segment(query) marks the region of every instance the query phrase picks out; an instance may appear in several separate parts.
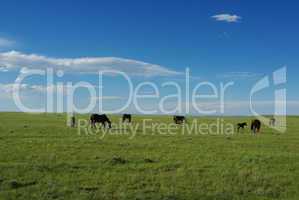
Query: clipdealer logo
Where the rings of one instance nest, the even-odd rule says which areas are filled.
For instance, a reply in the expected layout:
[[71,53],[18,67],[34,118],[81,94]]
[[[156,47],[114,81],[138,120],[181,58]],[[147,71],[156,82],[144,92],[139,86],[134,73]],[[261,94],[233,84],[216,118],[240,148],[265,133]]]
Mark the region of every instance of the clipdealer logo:
[[[286,131],[286,116],[287,112],[286,109],[287,105],[286,94],[286,88],[285,86],[287,82],[287,67],[283,67],[273,72],[271,76],[269,75],[264,77],[257,82],[252,88],[250,92],[250,109],[251,113],[255,116],[263,123],[271,128],[283,133]],[[275,87],[274,94],[274,114],[273,118],[268,118],[260,114],[255,110],[253,104],[254,106],[253,98],[255,94],[259,93],[268,88],[272,85],[271,84]],[[275,120],[275,125],[271,124],[271,120]]]

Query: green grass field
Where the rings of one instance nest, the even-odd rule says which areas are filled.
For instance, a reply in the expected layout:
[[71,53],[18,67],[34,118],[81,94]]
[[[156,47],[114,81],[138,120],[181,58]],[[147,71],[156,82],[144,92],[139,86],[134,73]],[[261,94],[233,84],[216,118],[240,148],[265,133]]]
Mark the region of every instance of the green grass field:
[[[103,138],[101,132],[94,134],[78,134],[77,128],[70,128],[66,126],[66,116],[62,114],[42,114],[0,113],[0,199],[102,199],[212,199],[230,200],[235,199],[284,199],[299,200],[299,117],[287,117],[288,129],[286,133],[281,134],[263,126],[262,133],[256,136],[251,135],[247,127],[243,134],[226,135],[204,134],[181,134],[183,127],[176,126],[176,134],[156,134],[154,130],[147,133],[138,132],[133,138],[130,134],[118,134],[122,129],[114,129]],[[141,123],[143,118],[152,118],[154,122],[172,123],[171,117],[133,116],[134,124]],[[234,123],[245,121],[250,122],[251,118],[241,117],[228,117],[223,120]],[[212,117],[199,117],[198,122],[212,123],[216,119]],[[112,122],[118,122],[120,116],[111,116]],[[79,118],[89,118],[83,115]]]

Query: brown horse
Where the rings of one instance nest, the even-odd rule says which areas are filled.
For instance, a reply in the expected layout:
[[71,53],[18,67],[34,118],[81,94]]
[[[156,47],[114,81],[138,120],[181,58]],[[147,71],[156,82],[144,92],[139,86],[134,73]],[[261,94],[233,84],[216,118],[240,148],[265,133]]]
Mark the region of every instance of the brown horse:
[[255,119],[255,120],[252,121],[251,126],[251,131],[255,134],[259,132],[260,132],[261,124],[260,120]]

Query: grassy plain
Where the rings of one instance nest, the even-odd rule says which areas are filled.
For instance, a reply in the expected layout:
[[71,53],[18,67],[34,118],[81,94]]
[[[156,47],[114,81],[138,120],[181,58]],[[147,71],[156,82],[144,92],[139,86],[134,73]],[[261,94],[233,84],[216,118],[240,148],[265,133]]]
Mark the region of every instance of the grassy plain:
[[[123,127],[113,128],[104,138],[101,131],[93,134],[78,133],[78,129],[66,127],[66,115],[60,114],[0,113],[0,199],[103,199],[219,199],[223,200],[240,199],[274,199],[295,200],[299,199],[299,117],[287,117],[288,128],[286,133],[279,133],[263,126],[262,133],[256,136],[251,135],[248,127],[243,133],[230,135],[218,134],[182,134],[183,126],[177,126],[174,130],[175,134],[160,134],[154,130],[144,133],[138,129],[137,133],[133,138],[129,130],[124,134]],[[173,123],[170,116],[133,116],[133,126],[140,124],[144,118],[149,118],[158,123]],[[250,122],[251,117],[224,117],[224,123]],[[198,123],[213,123],[217,119],[213,117],[198,117]],[[114,124],[119,121],[119,116],[110,116]],[[82,115],[78,118],[88,119],[88,115]]]

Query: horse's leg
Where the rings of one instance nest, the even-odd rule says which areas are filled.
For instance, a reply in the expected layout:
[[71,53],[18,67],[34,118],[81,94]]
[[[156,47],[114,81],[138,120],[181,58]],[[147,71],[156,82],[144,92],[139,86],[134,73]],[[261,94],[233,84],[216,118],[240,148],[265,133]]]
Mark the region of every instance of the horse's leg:
[[90,124],[91,128],[95,128],[95,124],[93,120],[90,120]]
[[255,127],[253,125],[252,130],[252,134],[256,135],[255,134]]
[[111,121],[107,121],[108,125],[109,130],[111,127],[112,129],[111,122]]

